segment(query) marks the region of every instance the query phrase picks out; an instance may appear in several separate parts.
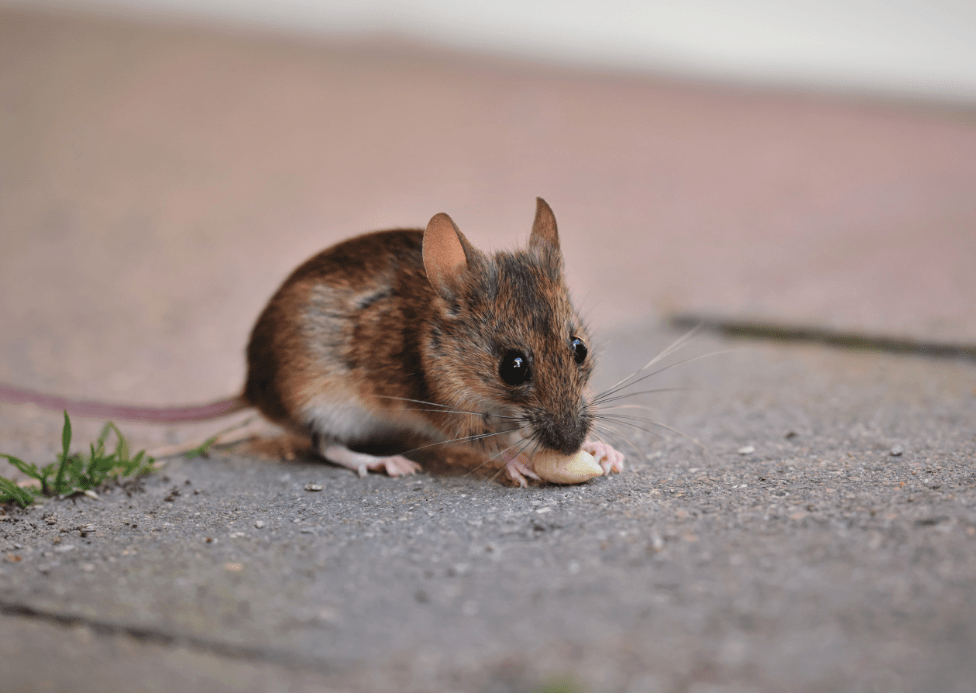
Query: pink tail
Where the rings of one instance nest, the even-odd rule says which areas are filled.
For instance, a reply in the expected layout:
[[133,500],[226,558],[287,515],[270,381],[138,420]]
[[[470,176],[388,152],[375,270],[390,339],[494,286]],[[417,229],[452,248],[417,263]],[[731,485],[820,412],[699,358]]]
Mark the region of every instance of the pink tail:
[[250,406],[241,396],[237,396],[202,405],[157,407],[114,404],[72,399],[40,393],[8,385],[0,384],[0,402],[19,404],[31,403],[44,408],[56,410],[65,410],[71,414],[83,417],[154,423],[163,423],[201,421],[221,417],[245,409]]

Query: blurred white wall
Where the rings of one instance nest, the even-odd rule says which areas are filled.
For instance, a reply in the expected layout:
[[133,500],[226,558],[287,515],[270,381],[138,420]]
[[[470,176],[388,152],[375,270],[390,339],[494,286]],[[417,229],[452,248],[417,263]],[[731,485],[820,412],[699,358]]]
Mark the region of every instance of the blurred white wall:
[[976,0],[559,0],[495,0],[491,2],[435,0],[0,0],[0,5],[109,12],[132,16],[228,23],[333,35],[399,34],[463,48],[573,63],[675,72],[719,78],[976,103]]

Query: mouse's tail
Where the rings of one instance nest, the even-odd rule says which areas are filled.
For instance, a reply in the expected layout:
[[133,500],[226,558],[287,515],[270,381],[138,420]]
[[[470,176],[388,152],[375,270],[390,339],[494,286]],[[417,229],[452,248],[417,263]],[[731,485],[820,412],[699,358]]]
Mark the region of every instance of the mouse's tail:
[[208,404],[180,406],[146,406],[106,403],[50,395],[8,385],[0,384],[0,402],[16,404],[34,404],[40,407],[59,411],[63,410],[73,415],[82,417],[150,423],[169,423],[201,421],[217,418],[250,408],[250,404],[240,395],[219,400]]

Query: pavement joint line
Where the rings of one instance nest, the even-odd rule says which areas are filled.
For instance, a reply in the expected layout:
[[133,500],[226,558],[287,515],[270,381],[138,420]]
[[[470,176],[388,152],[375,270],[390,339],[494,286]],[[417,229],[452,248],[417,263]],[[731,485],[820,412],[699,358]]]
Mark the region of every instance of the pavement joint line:
[[728,319],[702,315],[679,313],[666,318],[666,323],[675,328],[684,329],[698,328],[730,337],[764,339],[785,342],[812,343],[847,349],[950,359],[963,358],[976,361],[976,345],[944,343],[904,338],[869,335],[814,326],[792,325],[770,322]]
[[162,629],[129,625],[72,614],[55,612],[37,608],[24,603],[0,599],[0,616],[20,617],[65,626],[85,626],[98,635],[109,636],[124,635],[145,643],[183,647],[199,652],[205,652],[232,659],[254,663],[259,662],[301,669],[310,672],[327,675],[334,675],[342,672],[345,668],[337,663],[295,655],[284,651],[210,640],[196,636],[176,633]]

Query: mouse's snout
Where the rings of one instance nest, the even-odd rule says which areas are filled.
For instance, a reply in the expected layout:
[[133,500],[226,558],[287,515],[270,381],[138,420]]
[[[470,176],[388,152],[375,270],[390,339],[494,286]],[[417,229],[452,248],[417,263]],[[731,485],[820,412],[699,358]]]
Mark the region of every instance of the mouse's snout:
[[545,412],[530,418],[535,439],[542,448],[568,455],[573,454],[580,450],[589,433],[592,423],[592,418],[588,410],[584,407],[574,408],[558,412]]

